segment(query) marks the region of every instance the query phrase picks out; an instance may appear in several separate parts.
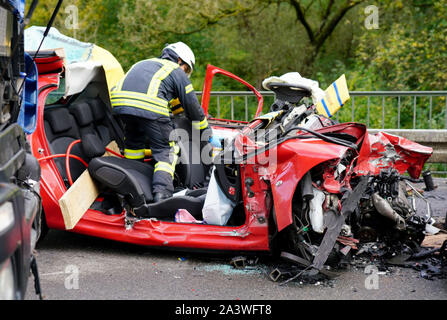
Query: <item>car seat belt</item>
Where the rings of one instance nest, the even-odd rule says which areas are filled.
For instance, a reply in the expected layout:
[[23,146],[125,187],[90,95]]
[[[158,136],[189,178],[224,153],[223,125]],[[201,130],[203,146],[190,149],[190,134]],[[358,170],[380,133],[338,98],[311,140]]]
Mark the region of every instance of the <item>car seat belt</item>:
[[117,143],[120,150],[124,150],[124,133],[120,126],[118,124],[116,120],[111,113],[107,110],[106,113],[107,118],[109,121],[115,134],[115,139]]

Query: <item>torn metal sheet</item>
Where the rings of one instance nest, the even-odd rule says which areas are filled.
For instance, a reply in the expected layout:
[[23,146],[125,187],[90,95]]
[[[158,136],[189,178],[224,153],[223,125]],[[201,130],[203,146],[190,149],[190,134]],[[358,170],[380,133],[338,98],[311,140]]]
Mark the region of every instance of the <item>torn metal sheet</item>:
[[369,173],[373,175],[378,175],[381,170],[392,167],[396,169],[402,174],[408,170],[408,172],[412,178],[418,178],[422,171],[423,165],[433,152],[432,148],[423,146],[407,139],[382,132],[380,132],[375,135],[369,134],[365,136],[365,140],[361,150],[357,166],[355,170],[359,174],[365,174]]
[[346,192],[342,201],[342,210],[340,214],[330,210],[329,219],[325,221],[325,225],[327,228],[326,233],[320,245],[312,265],[314,269],[311,273],[316,273],[323,268],[323,266],[333,248],[347,217],[354,212],[363,194],[366,189],[369,176],[361,177],[361,180],[352,192]]
[[[311,267],[312,263],[311,262],[300,257],[287,252],[282,252],[280,256],[285,260],[306,268]],[[325,269],[321,269],[320,272],[321,273],[328,277],[328,278],[333,279],[339,276],[339,274],[330,271]]]

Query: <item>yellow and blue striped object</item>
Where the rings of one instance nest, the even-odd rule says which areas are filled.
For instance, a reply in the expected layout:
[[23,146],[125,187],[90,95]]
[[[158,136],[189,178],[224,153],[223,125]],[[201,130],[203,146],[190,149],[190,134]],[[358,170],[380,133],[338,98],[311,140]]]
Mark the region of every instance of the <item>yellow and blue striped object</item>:
[[316,104],[316,108],[318,113],[327,117],[332,117],[350,98],[349,92],[346,81],[345,75],[343,75],[329,86],[325,91],[325,97]]

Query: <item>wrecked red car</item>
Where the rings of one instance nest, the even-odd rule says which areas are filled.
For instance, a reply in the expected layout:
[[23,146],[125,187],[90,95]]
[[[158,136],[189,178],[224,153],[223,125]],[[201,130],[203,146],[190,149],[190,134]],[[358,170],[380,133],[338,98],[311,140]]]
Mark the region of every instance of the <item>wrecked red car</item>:
[[[365,125],[357,123],[338,123],[316,113],[315,107],[303,105],[302,99],[311,95],[308,89],[278,82],[269,88],[277,94],[268,114],[261,115],[263,100],[261,94],[253,87],[233,74],[213,66],[208,67],[202,94],[202,107],[207,115],[213,76],[219,74],[230,77],[247,86],[258,98],[258,107],[255,119],[248,123],[221,119],[208,118],[214,133],[222,138],[222,151],[213,157],[211,163],[194,162],[190,159],[204,148],[188,138],[179,140],[180,159],[175,176],[176,195],[159,203],[151,203],[151,179],[153,168],[149,154],[145,164],[122,158],[119,148],[111,149],[111,142],[120,140],[120,123],[112,115],[107,86],[101,66],[93,66],[87,78],[72,85],[62,59],[55,52],[43,52],[36,60],[39,71],[39,97],[37,129],[29,138],[34,155],[38,158],[42,169],[41,191],[46,227],[66,231],[67,221],[60,203],[61,198],[72,190],[82,175],[88,173],[94,184],[77,187],[79,202],[96,188],[97,196],[70,231],[87,235],[148,246],[246,252],[271,252],[286,251],[300,257],[301,263],[319,272],[333,258],[355,248],[357,243],[382,238],[392,241],[422,241],[427,217],[417,215],[403,174],[408,171],[411,177],[418,178],[424,163],[432,153],[432,149],[393,135],[382,133],[370,136]],[[172,117],[176,128],[188,132],[192,125],[181,114]],[[207,220],[205,207],[211,210],[213,202],[215,211],[225,211],[226,219]]]

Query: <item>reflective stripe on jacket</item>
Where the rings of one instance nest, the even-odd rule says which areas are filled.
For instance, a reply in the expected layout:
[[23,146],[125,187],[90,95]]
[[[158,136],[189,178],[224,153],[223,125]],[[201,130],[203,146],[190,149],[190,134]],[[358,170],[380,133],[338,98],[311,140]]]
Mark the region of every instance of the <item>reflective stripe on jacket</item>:
[[[161,116],[169,117],[168,101],[159,92],[162,82],[171,72],[179,67],[179,65],[168,60],[155,58],[139,62],[134,65],[125,76],[111,91],[111,103],[113,108],[136,108],[145,111],[145,118],[158,118]],[[132,109],[129,110],[132,114]]]
[[155,58],[137,62],[117,84],[111,91],[111,102],[115,114],[124,114],[151,119],[158,119],[162,117],[169,117],[171,104],[174,106],[172,112],[176,114],[183,111],[190,120],[194,122],[198,122],[197,129],[206,129],[208,126],[204,113],[199,103],[191,83],[189,79],[177,63],[166,59]]

